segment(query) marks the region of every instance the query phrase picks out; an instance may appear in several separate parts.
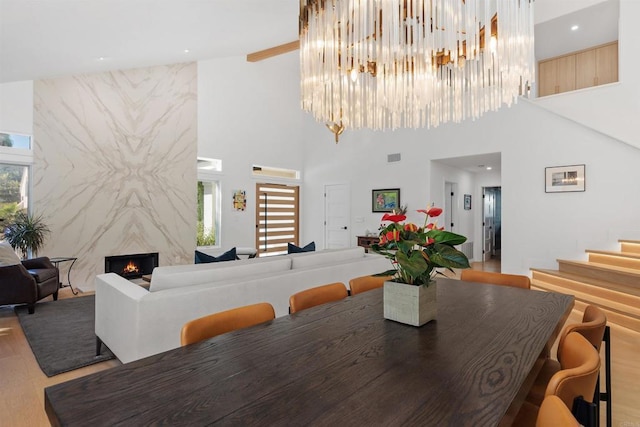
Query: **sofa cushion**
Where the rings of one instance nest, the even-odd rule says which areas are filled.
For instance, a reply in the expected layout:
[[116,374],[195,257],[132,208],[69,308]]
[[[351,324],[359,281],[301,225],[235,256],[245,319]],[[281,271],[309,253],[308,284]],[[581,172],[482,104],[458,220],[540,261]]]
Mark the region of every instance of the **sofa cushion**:
[[312,267],[330,264],[333,263],[341,263],[346,261],[365,257],[364,248],[362,247],[357,247],[355,248],[332,250],[325,250],[317,252],[296,254],[290,255],[292,262],[292,269],[296,269]]
[[7,266],[19,265],[21,263],[19,258],[9,243],[4,241],[0,243],[0,267]]
[[195,252],[195,264],[204,263],[219,262],[226,261],[230,261],[239,259],[236,253],[236,249],[235,247],[217,257],[213,256],[197,250]]
[[311,252],[315,251],[315,242],[313,241],[303,247],[299,247],[290,243],[288,243],[288,254],[298,253]]
[[209,284],[215,286],[231,279],[239,280],[249,276],[266,275],[290,270],[292,262],[290,258],[264,259],[265,262],[255,262],[263,260],[256,259],[242,260],[226,263],[215,263],[202,265],[157,267],[153,270],[150,291],[154,292],[174,288],[203,284]]
[[54,268],[53,269],[49,268],[44,268],[42,269],[29,269],[28,272],[35,279],[37,283],[41,283],[46,281],[52,278],[56,278],[57,280],[58,274],[58,270]]

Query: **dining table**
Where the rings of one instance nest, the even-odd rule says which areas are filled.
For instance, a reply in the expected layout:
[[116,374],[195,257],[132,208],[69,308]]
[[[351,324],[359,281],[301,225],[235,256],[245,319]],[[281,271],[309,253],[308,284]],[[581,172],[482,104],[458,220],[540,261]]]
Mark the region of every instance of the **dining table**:
[[437,282],[437,318],[419,328],[383,318],[383,289],[376,289],[278,318],[256,326],[235,331],[45,388],[45,409],[52,426],[131,426],[154,425],[189,426],[212,425],[254,426],[487,426],[510,425],[536,376],[547,353],[573,308],[574,297],[564,294],[439,278]]

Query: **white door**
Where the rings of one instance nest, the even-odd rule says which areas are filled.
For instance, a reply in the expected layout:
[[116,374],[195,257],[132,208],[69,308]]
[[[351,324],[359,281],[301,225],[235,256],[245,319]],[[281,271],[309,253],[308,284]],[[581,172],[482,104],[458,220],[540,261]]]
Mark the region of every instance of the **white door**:
[[349,203],[350,197],[350,189],[348,184],[336,184],[334,185],[325,185],[325,218],[324,222],[325,226],[325,249],[331,249],[346,248],[350,247],[351,234],[350,231],[350,207]]
[[487,191],[487,189],[483,189],[483,261],[488,261],[491,259],[493,250],[493,230],[494,208],[494,193],[491,191]]

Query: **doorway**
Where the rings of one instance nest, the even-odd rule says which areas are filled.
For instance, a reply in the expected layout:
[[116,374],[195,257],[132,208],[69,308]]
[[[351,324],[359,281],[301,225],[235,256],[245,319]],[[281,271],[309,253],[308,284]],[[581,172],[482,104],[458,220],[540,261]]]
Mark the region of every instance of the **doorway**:
[[493,260],[500,261],[501,257],[501,187],[483,187],[483,261],[485,262]]
[[444,212],[445,216],[444,221],[445,222],[444,226],[446,231],[455,232],[455,226],[457,215],[457,204],[456,200],[458,183],[450,182],[445,182]]

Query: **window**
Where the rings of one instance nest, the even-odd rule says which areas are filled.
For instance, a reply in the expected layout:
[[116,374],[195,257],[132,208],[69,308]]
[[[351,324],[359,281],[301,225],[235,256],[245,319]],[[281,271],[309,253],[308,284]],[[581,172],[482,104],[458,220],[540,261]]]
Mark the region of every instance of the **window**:
[[0,163],[0,230],[4,230],[5,225],[10,224],[18,212],[22,210],[28,210],[29,180],[29,166]]
[[0,132],[0,238],[5,226],[12,222],[17,212],[23,210],[28,211],[29,207],[30,180],[30,166],[33,162],[33,154],[31,150],[31,136],[12,133]]
[[258,256],[269,256],[287,253],[287,243],[298,245],[299,233],[299,187],[277,184],[258,183],[256,187],[256,247],[258,251]]
[[197,161],[198,167],[197,198],[197,246],[214,246],[219,244],[220,216],[220,197],[219,182],[216,175],[211,172],[221,172],[221,160],[198,157]]
[[295,170],[286,169],[270,167],[255,165],[253,165],[253,177],[267,177],[278,178],[295,179],[299,179],[300,174],[299,171]]

